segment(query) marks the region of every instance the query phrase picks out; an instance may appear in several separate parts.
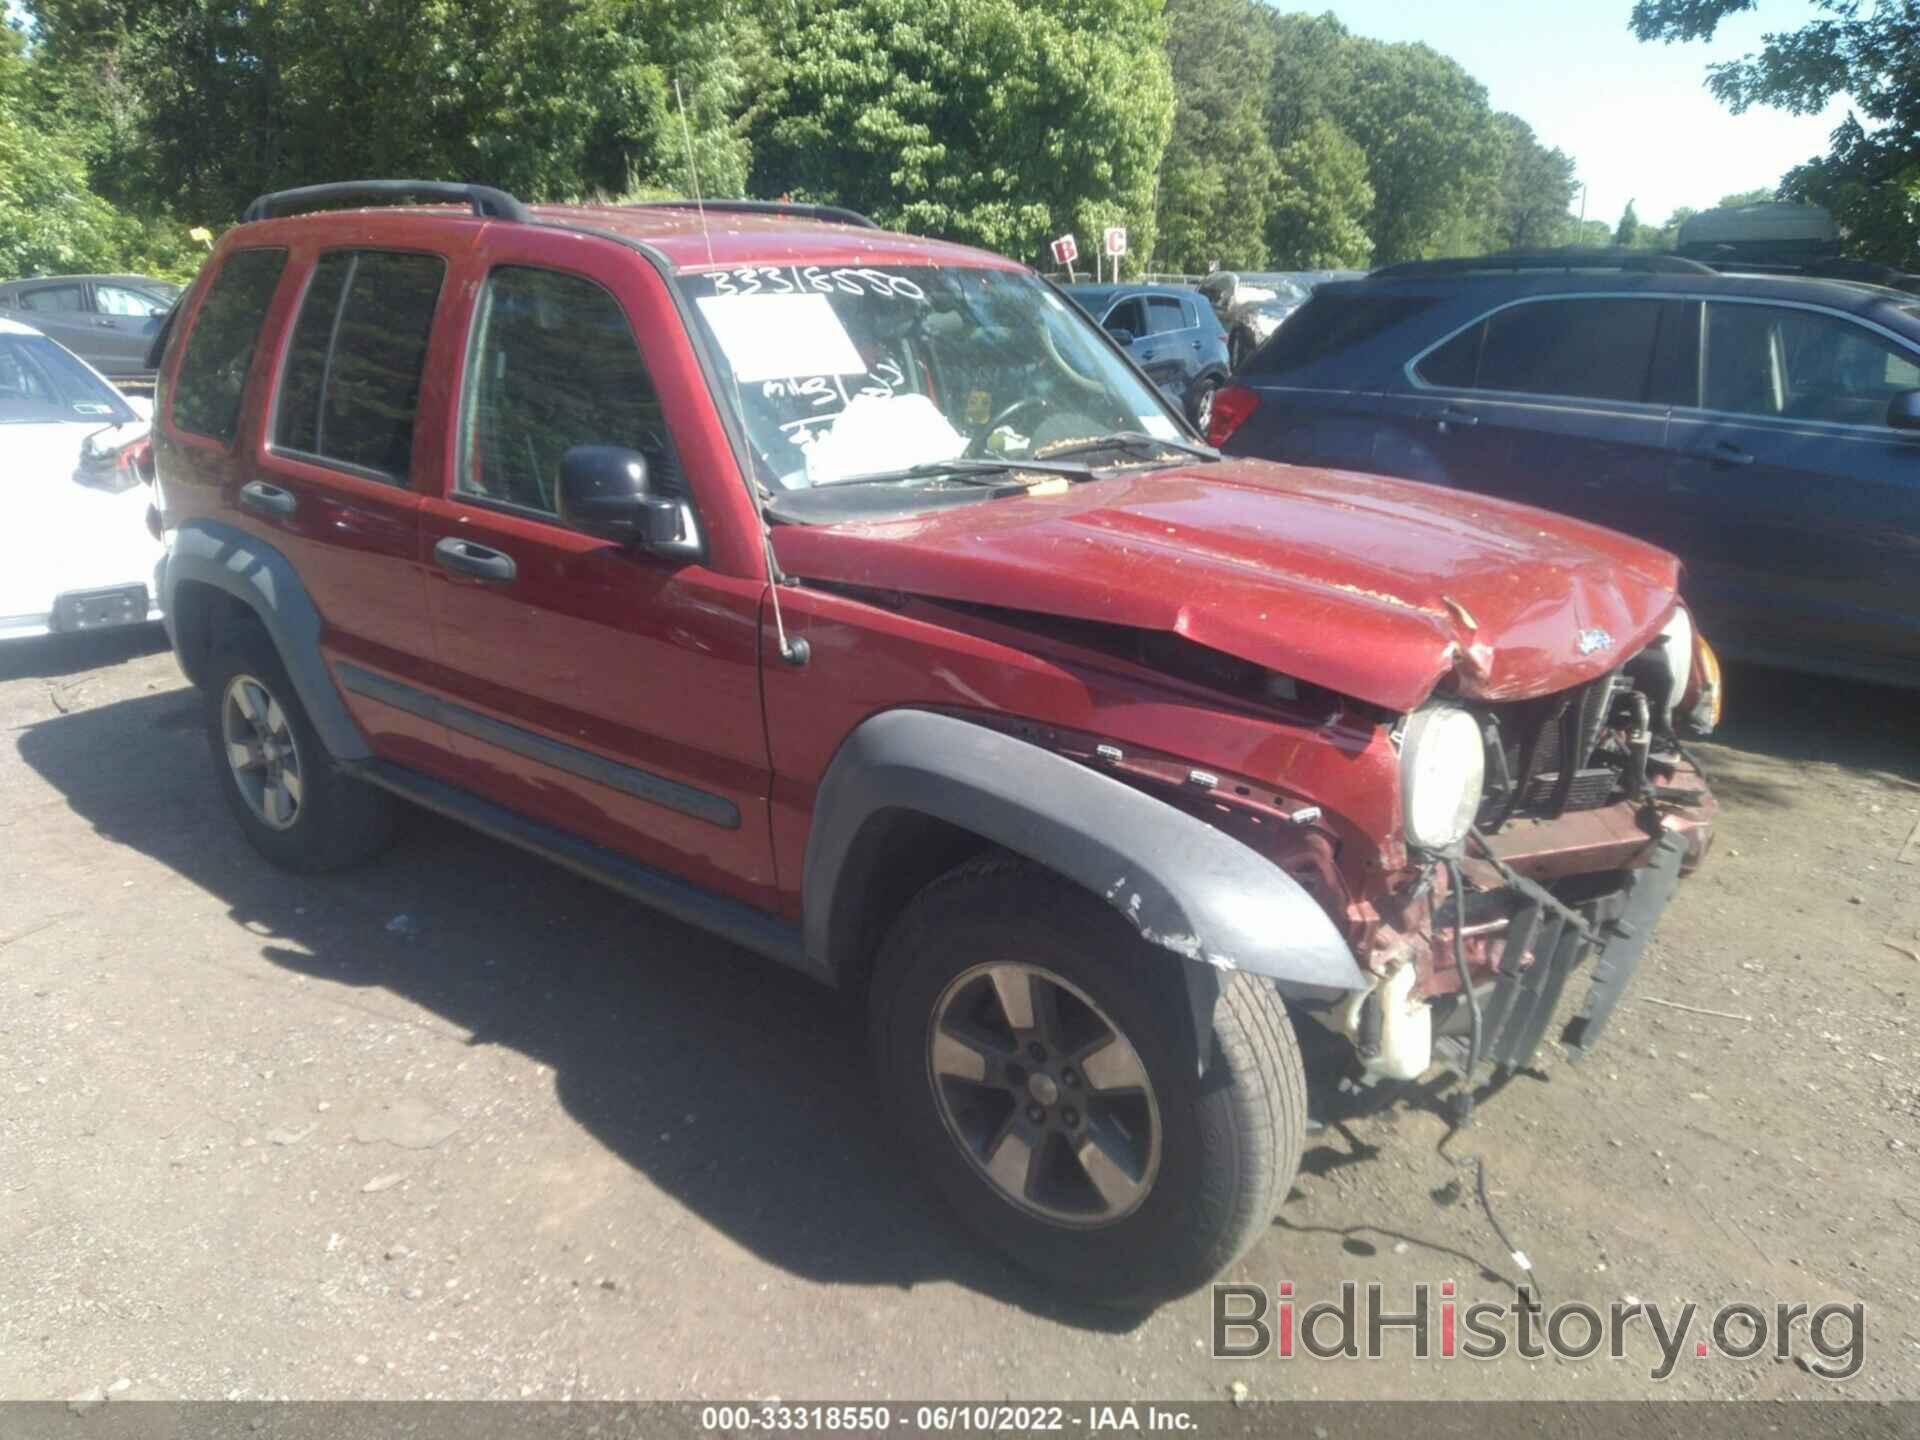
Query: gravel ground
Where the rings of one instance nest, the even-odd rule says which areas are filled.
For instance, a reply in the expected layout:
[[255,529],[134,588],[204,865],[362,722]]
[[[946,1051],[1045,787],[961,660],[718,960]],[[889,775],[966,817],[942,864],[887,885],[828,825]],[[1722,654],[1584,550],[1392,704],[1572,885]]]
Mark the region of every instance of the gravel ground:
[[1464,1157],[1484,1158],[1498,1215],[1536,1264],[1548,1300],[1862,1303],[1866,1364],[1844,1385],[1811,1374],[1804,1343],[1787,1360],[1684,1357],[1664,1383],[1649,1378],[1656,1347],[1637,1329],[1627,1361],[1420,1361],[1401,1338],[1381,1362],[1209,1359],[1209,1300],[1196,1296],[1141,1318],[1087,1312],[1047,1295],[972,1245],[902,1168],[867,1085],[859,1018],[842,999],[542,863],[424,815],[374,867],[316,880],[275,873],[245,846],[214,790],[198,704],[157,637],[144,633],[12,646],[0,662],[0,1397],[387,1397],[1220,1399],[1446,1397],[1920,1397],[1920,742],[1911,695],[1757,673],[1734,674],[1728,727],[1703,753],[1726,811],[1713,857],[1677,899],[1600,1055],[1577,1069],[1550,1051],[1448,1143],[1437,1086],[1313,1136],[1295,1195],[1234,1278],[1316,1299],[1377,1278],[1400,1301],[1417,1281],[1458,1281],[1462,1299],[1508,1300],[1517,1271],[1474,1200]]

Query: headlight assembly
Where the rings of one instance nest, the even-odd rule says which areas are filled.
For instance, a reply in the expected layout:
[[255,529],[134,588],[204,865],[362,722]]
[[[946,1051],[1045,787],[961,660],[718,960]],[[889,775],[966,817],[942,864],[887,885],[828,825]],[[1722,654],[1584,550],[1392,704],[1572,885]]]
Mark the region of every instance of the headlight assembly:
[[1443,703],[1425,708],[1409,717],[1401,744],[1400,774],[1406,838],[1411,845],[1426,849],[1445,849],[1464,838],[1479,808],[1484,782],[1485,753],[1480,724],[1468,711]]

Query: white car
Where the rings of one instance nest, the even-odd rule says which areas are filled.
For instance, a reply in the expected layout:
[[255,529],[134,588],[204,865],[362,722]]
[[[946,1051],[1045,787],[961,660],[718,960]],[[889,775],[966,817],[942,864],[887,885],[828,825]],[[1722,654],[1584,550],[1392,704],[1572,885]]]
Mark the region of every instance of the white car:
[[0,319],[0,640],[145,623],[161,619],[151,579],[162,549],[146,518],[151,501],[149,436],[150,401],[122,396],[101,375],[56,342],[23,323]]

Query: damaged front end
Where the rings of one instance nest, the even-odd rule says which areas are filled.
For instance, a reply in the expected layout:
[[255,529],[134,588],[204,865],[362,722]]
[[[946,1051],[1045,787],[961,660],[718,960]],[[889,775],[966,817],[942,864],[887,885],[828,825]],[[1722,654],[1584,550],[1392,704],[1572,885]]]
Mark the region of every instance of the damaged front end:
[[[1717,668],[1681,609],[1657,639],[1616,670],[1564,692],[1500,705],[1464,705],[1483,737],[1477,798],[1456,842],[1432,844],[1433,817],[1414,814],[1410,783],[1407,866],[1389,880],[1367,935],[1364,962],[1379,980],[1344,1006],[1338,1023],[1355,1047],[1365,1082],[1416,1079],[1438,1064],[1474,1084],[1523,1069],[1549,1038],[1563,998],[1585,973],[1586,992],[1557,1037],[1575,1061],[1592,1052],[1642,961],[1654,928],[1683,875],[1701,863],[1711,842],[1715,803],[1677,728],[1718,718]],[[1407,747],[1423,740],[1418,715],[1396,733],[1409,766],[1417,762]]]

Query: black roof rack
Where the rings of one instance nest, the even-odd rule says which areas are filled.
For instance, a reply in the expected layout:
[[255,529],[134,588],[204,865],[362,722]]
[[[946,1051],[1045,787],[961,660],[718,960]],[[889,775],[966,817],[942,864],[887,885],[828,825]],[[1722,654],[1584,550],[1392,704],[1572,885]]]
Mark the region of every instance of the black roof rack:
[[845,207],[795,202],[729,198],[697,200],[689,198],[633,202],[624,208],[655,208],[698,209],[726,213],[750,213],[795,216],[824,222],[841,223],[872,229],[882,228],[868,216]]
[[494,187],[469,183],[388,179],[326,183],[264,194],[251,201],[242,216],[243,223],[323,208],[344,201],[360,199],[383,204],[396,204],[403,201],[458,202],[469,204],[475,216],[529,222],[533,216],[519,199]]
[[1451,276],[1479,273],[1501,273],[1606,270],[1662,274],[1716,274],[1712,267],[1693,260],[1668,254],[1622,248],[1567,248],[1553,250],[1504,252],[1478,257],[1463,257],[1404,262],[1372,271],[1369,278],[1409,278]]

